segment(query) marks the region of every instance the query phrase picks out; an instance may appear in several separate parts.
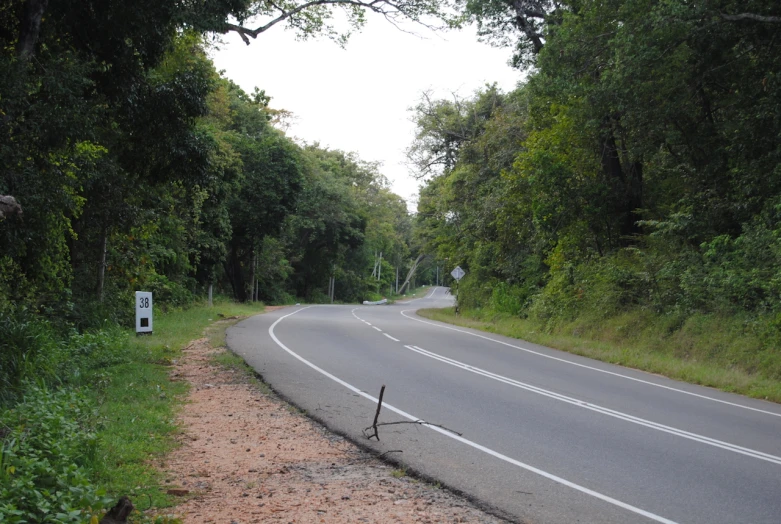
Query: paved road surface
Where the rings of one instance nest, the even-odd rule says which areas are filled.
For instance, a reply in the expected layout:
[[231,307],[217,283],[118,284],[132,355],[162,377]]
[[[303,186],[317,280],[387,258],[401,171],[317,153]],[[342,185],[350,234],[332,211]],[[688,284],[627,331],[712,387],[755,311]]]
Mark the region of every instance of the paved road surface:
[[380,427],[380,441],[372,444],[378,451],[403,450],[393,455],[416,470],[466,494],[519,521],[551,523],[679,522],[684,523],[781,523],[781,405],[745,398],[579,357],[522,341],[425,320],[414,315],[417,308],[447,306],[452,300],[446,288],[434,288],[427,298],[389,306],[298,306],[247,319],[228,331],[228,345],[266,378],[272,387],[333,429],[359,440],[372,421],[381,384],[387,385],[380,422],[422,420],[458,431],[462,437],[438,427],[404,424]]

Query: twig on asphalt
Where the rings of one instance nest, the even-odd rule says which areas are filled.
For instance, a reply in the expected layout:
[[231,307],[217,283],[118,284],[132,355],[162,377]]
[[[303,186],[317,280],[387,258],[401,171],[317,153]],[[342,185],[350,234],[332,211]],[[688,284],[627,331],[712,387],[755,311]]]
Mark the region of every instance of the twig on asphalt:
[[463,434],[439,424],[437,424],[418,419],[413,421],[400,421],[379,423],[372,427],[376,428],[378,426],[392,425],[407,424],[422,425],[436,427],[440,428],[459,436],[463,436]]
[[[428,422],[420,419],[412,421],[401,421],[378,423],[378,418],[381,410],[383,397],[386,385],[382,385],[378,401],[377,409],[375,415],[374,420],[372,425],[363,429],[363,433],[368,439],[375,438],[379,441],[378,428],[379,426],[407,424],[423,425],[440,428],[459,436],[463,436],[462,433],[453,430],[442,425]],[[373,431],[369,434],[369,430]]]
[[379,441],[379,437],[377,428],[378,424],[377,423],[379,415],[381,410],[384,393],[386,385],[382,384],[376,411],[374,419],[372,426],[368,427],[363,430],[365,436],[368,429],[373,429],[373,434],[367,436],[367,439],[374,437]]

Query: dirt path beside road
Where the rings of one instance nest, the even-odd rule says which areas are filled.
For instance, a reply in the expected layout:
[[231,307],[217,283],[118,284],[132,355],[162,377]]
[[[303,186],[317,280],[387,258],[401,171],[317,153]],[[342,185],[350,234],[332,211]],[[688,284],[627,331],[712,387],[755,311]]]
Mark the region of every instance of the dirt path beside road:
[[272,394],[263,392],[247,375],[215,363],[213,357],[226,349],[214,349],[204,337],[192,342],[172,369],[173,378],[190,382],[191,390],[179,416],[181,447],[168,456],[165,481],[173,493],[184,497],[181,504],[164,512],[179,515],[187,523],[214,523],[239,524],[273,521],[289,523],[376,523],[395,522],[408,523],[451,522],[494,523],[503,521],[480,510],[467,501],[447,491],[409,477],[404,472],[386,464],[309,419]]

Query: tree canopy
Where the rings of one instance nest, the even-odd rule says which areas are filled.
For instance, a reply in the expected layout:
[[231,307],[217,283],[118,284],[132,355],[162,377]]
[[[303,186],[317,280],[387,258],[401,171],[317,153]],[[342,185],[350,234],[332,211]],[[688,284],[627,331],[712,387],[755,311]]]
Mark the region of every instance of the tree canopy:
[[[356,155],[296,144],[272,125],[276,112],[269,107],[270,97],[260,90],[248,93],[216,71],[206,53],[206,35],[230,31],[234,24],[259,19],[281,9],[286,22],[306,34],[329,32],[330,3],[284,4],[228,0],[183,3],[166,1],[129,4],[120,2],[80,2],[50,3],[45,0],[18,0],[0,9],[0,98],[3,107],[0,116],[0,192],[5,202],[0,227],[0,306],[59,311],[68,319],[84,326],[109,317],[127,321],[133,290],[152,289],[161,305],[185,304],[211,285],[240,299],[284,300],[294,295],[322,299],[334,271],[345,277],[335,289],[337,300],[356,300],[377,289],[369,280],[375,250],[394,251],[397,265],[407,264],[409,220],[402,201],[391,193],[377,166],[360,161]],[[359,24],[361,8],[380,10],[392,19],[399,16],[422,17],[434,4],[412,3],[363,6],[344,4]]]
[[[774,315],[781,310],[777,288],[778,247],[779,145],[779,12],[774,2],[709,1],[701,3],[618,0],[605,2],[470,2],[464,9],[493,43],[515,48],[517,65],[529,68],[529,80],[514,92],[493,94],[489,87],[466,100],[426,100],[414,110],[419,132],[410,152],[421,173],[429,176],[419,207],[418,234],[439,257],[458,260],[469,273],[464,285],[475,289],[463,296],[475,306],[499,304],[516,314],[558,319],[583,313],[608,315],[633,306],[663,312],[749,312]],[[504,101],[482,112],[487,96]],[[469,118],[485,113],[485,123],[476,126]],[[507,131],[492,135],[493,127]]]

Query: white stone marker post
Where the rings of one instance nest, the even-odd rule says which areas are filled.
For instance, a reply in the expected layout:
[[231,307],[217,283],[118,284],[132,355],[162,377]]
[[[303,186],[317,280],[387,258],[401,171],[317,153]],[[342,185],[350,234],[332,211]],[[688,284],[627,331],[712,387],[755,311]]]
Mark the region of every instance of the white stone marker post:
[[153,333],[153,310],[152,293],[150,292],[139,291],[135,292],[136,328],[137,335],[144,333]]

